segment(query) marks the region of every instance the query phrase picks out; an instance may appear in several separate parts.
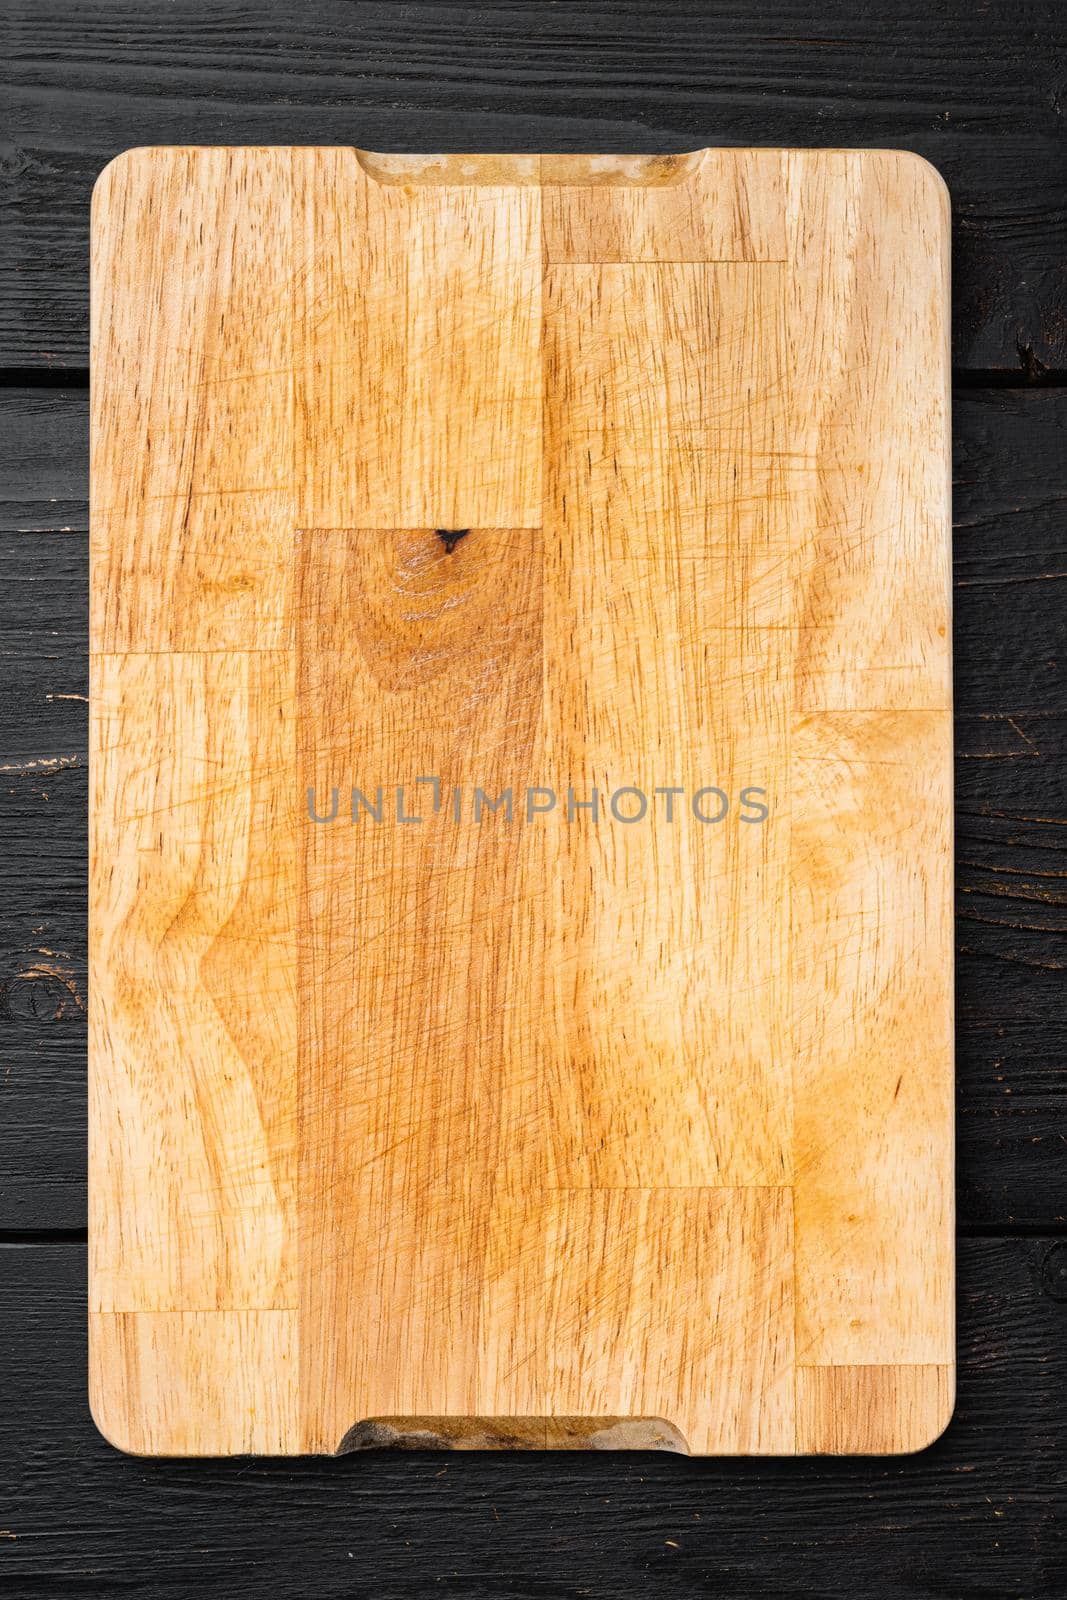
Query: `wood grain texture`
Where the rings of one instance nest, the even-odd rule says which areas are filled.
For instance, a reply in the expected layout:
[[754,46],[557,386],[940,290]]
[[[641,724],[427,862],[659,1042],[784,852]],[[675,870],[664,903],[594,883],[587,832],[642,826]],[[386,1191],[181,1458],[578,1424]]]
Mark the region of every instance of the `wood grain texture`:
[[[1054,388],[957,390],[953,400],[957,1035],[957,1197],[961,1226],[1037,1228],[1067,1221],[1067,1171],[1060,1134],[1067,1038],[1060,994],[1066,874],[1064,817],[1067,684],[1059,599],[1067,567],[1060,466],[1067,444],[1067,391]],[[6,769],[0,792],[0,822],[9,845],[0,858],[0,953],[4,1034],[0,1129],[0,1225],[8,1229],[85,1228],[85,965],[88,511],[88,389],[23,386],[0,390],[0,641],[6,684],[0,704],[0,741]]]
[[855,1366],[841,1365],[807,1366],[799,1363],[796,1370],[797,1449],[810,1453],[883,1455],[903,1453],[929,1445],[929,1417],[950,1415],[954,1406],[954,1376],[950,1367],[933,1365]]
[[428,0],[399,7],[388,0],[316,0],[310,17],[270,0],[169,0],[165,9],[127,0],[7,0],[4,16],[7,157],[0,171],[0,198],[8,225],[0,235],[0,362],[42,369],[85,365],[89,341],[85,287],[89,197],[96,174],[118,152],[135,144],[311,145],[356,143],[383,150],[690,150],[699,146],[853,146],[918,150],[946,176],[954,200],[954,345],[956,366],[969,373],[993,370],[1025,382],[1067,367],[1063,32],[1059,0],[1026,0],[975,7],[972,0],[820,0],[764,0],[758,8],[693,0],[559,0],[548,7],[533,0]]
[[90,1126],[109,1130],[90,1176],[90,1223],[97,1245],[92,1307],[100,1312],[249,1310],[290,1306],[295,1294],[295,1240],[291,1229],[296,1175],[296,845],[290,829],[277,825],[290,809],[294,767],[285,750],[293,695],[290,662],[281,652],[156,652],[94,657],[90,918],[91,963],[90,1058],[107,1065],[90,1078]]
[[[91,1177],[94,1409],[107,1436],[143,1452],[330,1451],[374,1419],[560,1418],[595,1435],[624,1418],[667,1425],[694,1454],[916,1448],[945,1426],[953,1361],[946,193],[925,163],[896,153],[700,151],[683,164],[456,158],[411,167],[347,150],[132,151],[103,176],[94,213]],[[572,811],[573,797],[640,795],[679,785],[685,817]],[[396,814],[314,823],[303,801],[355,786]],[[552,818],[469,813],[470,791],[523,804],[532,785],[569,797]],[[801,1368],[886,1369],[877,1427],[865,1384],[808,1385]],[[766,791],[771,816],[754,828],[737,811],[746,784]],[[701,788],[728,801],[721,823],[688,804]],[[895,1369],[940,1369],[916,1387]]]

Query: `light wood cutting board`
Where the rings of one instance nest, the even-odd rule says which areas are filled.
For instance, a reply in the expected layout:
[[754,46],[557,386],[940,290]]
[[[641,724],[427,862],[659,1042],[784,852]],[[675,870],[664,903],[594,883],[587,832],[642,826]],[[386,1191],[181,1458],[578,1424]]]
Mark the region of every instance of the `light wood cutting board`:
[[922,1447],[945,1426],[953,1396],[952,1005],[947,198],[933,170],[907,153],[708,150],[680,157],[390,157],[342,149],[158,149],[122,155],[98,183],[93,218],[91,1017],[91,1393],[98,1425],[120,1447],[148,1455],[331,1452],[387,1441],[533,1447],[649,1446],[712,1453],[896,1452]]

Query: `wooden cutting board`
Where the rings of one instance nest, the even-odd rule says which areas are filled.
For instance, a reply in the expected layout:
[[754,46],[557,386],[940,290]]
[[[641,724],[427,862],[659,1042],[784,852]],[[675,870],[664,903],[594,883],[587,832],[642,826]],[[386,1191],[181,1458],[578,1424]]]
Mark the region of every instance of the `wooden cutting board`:
[[109,1440],[140,1454],[329,1453],[382,1441],[537,1447],[649,1446],[703,1453],[894,1452],[922,1447],[945,1426],[953,1399],[952,916],[947,197],[931,168],[904,152],[709,150],[681,156],[378,156],[351,149],[158,149],[122,155],[99,181],[93,215],[91,1062],[91,1386],[94,1415]]

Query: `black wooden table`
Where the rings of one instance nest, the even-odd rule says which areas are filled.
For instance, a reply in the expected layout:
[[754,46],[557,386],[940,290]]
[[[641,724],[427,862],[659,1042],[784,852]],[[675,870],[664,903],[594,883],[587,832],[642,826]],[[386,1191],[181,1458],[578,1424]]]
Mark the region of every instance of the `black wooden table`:
[[[1066,6],[1053,0],[848,0],[715,4],[301,4],[5,0],[0,216],[0,622],[4,671],[0,699],[0,1579],[5,1595],[465,1597],[691,1596],[1024,1597],[1067,1595],[1067,1560],[1055,1525],[1067,1479],[1067,1273],[1065,672],[1067,361]],[[90,184],[111,155],[136,143],[299,143],[419,150],[670,150],[717,144],[900,146],[920,151],[943,171],[954,197],[955,504],[958,912],[959,1405],[947,1434],[925,1454],[892,1460],[706,1461],[648,1455],[375,1454],[330,1461],[141,1462],[119,1456],[94,1432],[85,1403],[85,1004],[87,219]]]

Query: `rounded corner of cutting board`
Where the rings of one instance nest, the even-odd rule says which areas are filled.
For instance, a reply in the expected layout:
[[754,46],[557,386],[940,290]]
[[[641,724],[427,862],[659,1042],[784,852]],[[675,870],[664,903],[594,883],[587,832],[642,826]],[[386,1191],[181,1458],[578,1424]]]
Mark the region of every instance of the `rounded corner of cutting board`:
[[89,1312],[89,1405],[94,1424],[107,1442],[127,1455],[156,1458],[256,1456],[294,1456],[304,1453],[299,1424],[295,1311],[283,1310],[183,1312],[179,1311]]
[[934,1445],[948,1428],[954,1414],[956,1398],[956,1362],[954,1357],[945,1362],[887,1365],[798,1366],[796,1386],[796,1454],[803,1456],[855,1456],[888,1457],[918,1454]]

